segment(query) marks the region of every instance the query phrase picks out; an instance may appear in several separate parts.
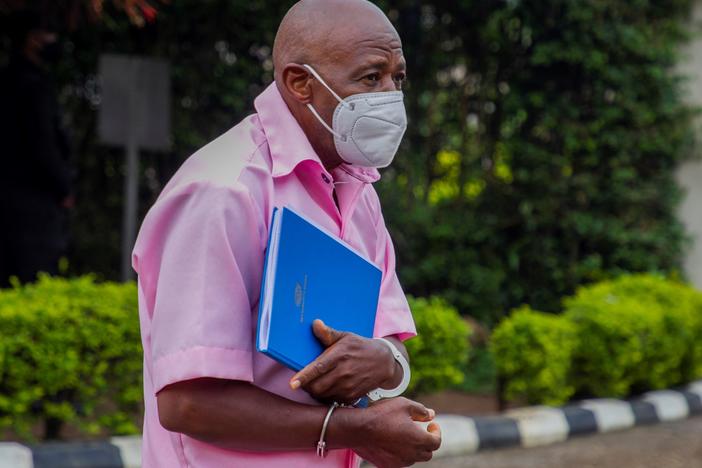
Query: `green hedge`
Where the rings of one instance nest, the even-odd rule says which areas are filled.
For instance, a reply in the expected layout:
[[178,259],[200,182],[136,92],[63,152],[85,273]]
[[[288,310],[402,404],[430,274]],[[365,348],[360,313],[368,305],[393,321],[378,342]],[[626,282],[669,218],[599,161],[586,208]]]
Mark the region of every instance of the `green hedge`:
[[[517,311],[496,328],[492,345],[499,376],[505,381],[504,396],[508,398],[525,398],[532,402],[545,403],[562,403],[575,394],[584,396],[621,397],[646,390],[670,387],[702,377],[702,293],[680,282],[653,275],[626,275],[611,281],[607,281],[579,289],[575,296],[564,300],[565,312],[562,316],[548,316],[527,310]],[[549,376],[553,387],[541,376]]]
[[504,320],[492,333],[490,349],[494,356],[498,357],[496,364],[498,374],[504,382],[503,396],[510,400],[524,398],[530,403],[560,404],[571,396],[574,391],[570,378],[570,370],[572,358],[576,343],[575,327],[569,322],[551,314],[534,311],[525,307],[514,312],[508,320]]
[[20,437],[31,440],[36,436],[31,430],[43,423],[44,438],[59,438],[62,425],[72,423],[87,434],[97,434],[105,428],[113,434],[125,434],[139,432],[132,418],[139,414],[142,400],[142,358],[137,311],[137,292],[134,284],[98,283],[90,276],[70,280],[42,276],[37,283],[0,291],[0,430],[10,430]]
[[[60,437],[63,425],[70,424],[86,435],[139,433],[137,425],[142,409],[142,359],[135,284],[99,283],[91,276],[69,279],[41,276],[38,282],[0,291],[0,434],[8,430],[20,438],[32,440],[38,437],[51,439]],[[409,341],[407,347],[412,359],[413,376],[410,391],[415,393],[435,391],[461,383],[469,349],[469,328],[456,311],[439,298],[419,299],[409,298],[420,336]]]
[[412,371],[412,379],[408,390],[410,394],[429,393],[438,391],[461,384],[464,378],[463,370],[469,357],[470,346],[468,341],[471,332],[469,326],[461,317],[457,311],[440,298],[432,298],[426,299],[408,297],[418,333],[418,336],[406,342],[406,347],[410,356]]

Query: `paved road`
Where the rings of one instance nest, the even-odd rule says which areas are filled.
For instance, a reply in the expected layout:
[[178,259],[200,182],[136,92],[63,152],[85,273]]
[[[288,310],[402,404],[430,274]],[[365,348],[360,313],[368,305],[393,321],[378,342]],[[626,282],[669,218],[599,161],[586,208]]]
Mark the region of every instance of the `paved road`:
[[639,427],[620,432],[574,438],[565,442],[549,446],[526,449],[509,449],[480,453],[476,455],[454,458],[440,459],[427,463],[414,465],[423,468],[594,468],[702,468],[702,415],[684,421]]

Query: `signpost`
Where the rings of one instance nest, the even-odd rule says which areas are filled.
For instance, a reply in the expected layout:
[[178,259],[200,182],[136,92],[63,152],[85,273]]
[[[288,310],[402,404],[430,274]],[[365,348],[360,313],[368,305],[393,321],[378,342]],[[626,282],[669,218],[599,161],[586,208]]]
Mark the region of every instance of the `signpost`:
[[159,59],[126,55],[104,54],[100,57],[99,72],[102,83],[102,99],[99,115],[98,132],[100,141],[106,144],[124,147],[126,151],[122,229],[122,246],[121,277],[125,281],[134,277],[131,267],[131,252],[136,238],[138,207],[139,149],[166,151],[171,146],[170,68],[167,62]]

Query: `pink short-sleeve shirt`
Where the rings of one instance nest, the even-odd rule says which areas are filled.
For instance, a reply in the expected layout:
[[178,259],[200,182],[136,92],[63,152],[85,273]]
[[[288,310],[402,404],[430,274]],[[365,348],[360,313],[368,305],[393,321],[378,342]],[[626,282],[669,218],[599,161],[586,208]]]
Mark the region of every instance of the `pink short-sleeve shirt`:
[[[414,323],[395,271],[395,254],[372,183],[380,178],[376,170],[343,165],[328,173],[322,165],[306,137],[273,83],[254,101],[257,112],[196,152],[186,161],[164,189],[143,222],[133,254],[133,266],[138,274],[139,310],[144,359],[145,418],[143,432],[143,468],[164,467],[356,467],[359,459],[349,450],[333,450],[324,460],[316,457],[315,446],[306,451],[260,453],[229,451],[165,429],[159,423],[155,394],[174,382],[206,377],[246,381],[272,393],[306,404],[318,404],[306,392],[289,390],[288,382],[294,372],[255,351],[255,332],[264,255],[273,207],[288,206],[306,215],[356,248],[384,270],[374,336],[395,336],[403,340],[415,335]],[[338,204],[332,198],[335,186]]]

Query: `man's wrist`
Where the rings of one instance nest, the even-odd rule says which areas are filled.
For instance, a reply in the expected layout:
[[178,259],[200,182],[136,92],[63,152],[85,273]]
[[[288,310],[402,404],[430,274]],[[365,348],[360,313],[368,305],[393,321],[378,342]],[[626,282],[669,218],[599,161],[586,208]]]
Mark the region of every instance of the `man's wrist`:
[[391,389],[396,387],[401,382],[403,373],[402,368],[394,357],[393,353],[387,345],[379,342],[379,340],[373,339],[373,340],[382,352],[387,365],[383,366],[385,370],[384,375],[386,376],[381,380],[376,388]]
[[397,387],[401,383],[403,378],[404,372],[401,365],[391,354],[390,356],[392,360],[393,364],[393,371],[392,375],[381,384],[379,388],[386,389],[393,389]]
[[[379,388],[388,390],[396,388],[401,383],[404,376],[404,372],[402,366],[394,356],[392,350],[385,344],[380,343],[384,349],[386,358],[389,363],[387,368],[389,369],[386,375],[388,375],[378,386]],[[377,339],[373,341],[382,341]]]
[[341,407],[336,410],[329,421],[326,438],[328,447],[332,449],[338,449],[342,448],[351,449],[359,445],[359,437],[362,433],[363,419],[366,410],[362,409]]
[[[369,392],[368,396],[371,401],[376,401],[380,399],[396,397],[400,395],[408,388],[411,377],[411,372],[408,360],[405,354],[398,349],[398,346],[391,341],[391,339],[383,338],[377,338],[378,342],[383,342],[391,351],[393,357],[400,365],[402,370],[400,382],[396,386],[389,388],[379,387]],[[400,347],[404,348],[404,347],[398,341]]]

